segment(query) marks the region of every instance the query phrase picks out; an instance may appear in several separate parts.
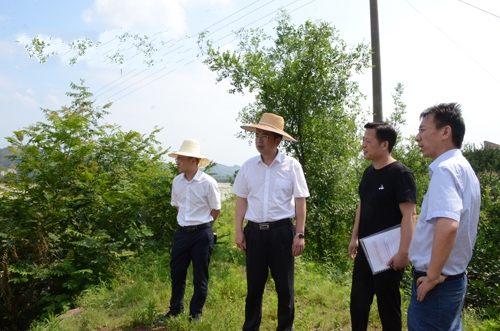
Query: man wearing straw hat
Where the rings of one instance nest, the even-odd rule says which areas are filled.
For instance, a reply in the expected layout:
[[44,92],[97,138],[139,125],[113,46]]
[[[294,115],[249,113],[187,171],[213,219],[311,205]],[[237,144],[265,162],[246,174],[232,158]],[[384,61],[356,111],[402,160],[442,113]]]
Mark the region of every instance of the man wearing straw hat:
[[214,246],[214,236],[212,225],[219,215],[221,206],[220,194],[216,180],[198,169],[211,163],[208,158],[202,156],[199,143],[193,139],[185,139],[179,151],[167,154],[175,159],[180,175],[176,176],[173,181],[171,197],[171,203],[178,211],[177,217],[178,227],[174,235],[174,243],[171,254],[171,270],[172,292],[169,312],[158,320],[161,324],[167,319],[177,316],[184,311],[183,301],[185,291],[187,270],[192,260],[193,266],[193,279],[194,291],[190,304],[190,320],[199,320],[202,314],[202,310],[207,297],[209,276],[208,271],[211,254]]
[[[280,153],[278,147],[283,139],[294,142],[296,140],[284,131],[284,121],[282,117],[269,113],[264,113],[259,123],[241,126],[244,130],[255,132],[255,146],[260,155],[247,160],[242,166],[235,180],[232,192],[237,195],[236,208],[236,244],[246,255],[247,283],[247,294],[243,330],[259,330],[262,316],[262,299],[269,269],[274,280],[278,298],[278,331],[292,330],[294,318],[294,257],[303,253],[305,245],[304,235],[306,216],[306,198],[309,194],[303,171],[299,162],[293,158]],[[243,229],[243,219],[248,221]],[[292,218],[296,218],[296,226],[292,222]]]

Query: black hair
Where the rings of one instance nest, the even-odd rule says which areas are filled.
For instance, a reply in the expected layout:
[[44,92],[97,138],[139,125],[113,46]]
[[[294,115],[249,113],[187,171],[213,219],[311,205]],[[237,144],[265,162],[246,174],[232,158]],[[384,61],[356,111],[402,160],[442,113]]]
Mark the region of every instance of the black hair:
[[374,129],[376,133],[376,137],[380,144],[381,142],[387,141],[389,145],[388,148],[389,154],[393,148],[396,143],[397,137],[397,132],[392,126],[385,122],[379,121],[374,122],[370,122],[364,125],[364,129]]
[[438,130],[445,126],[450,126],[452,130],[452,142],[457,148],[461,148],[463,141],[465,133],[465,124],[462,115],[461,105],[457,103],[443,103],[430,107],[423,111],[420,115],[420,119],[424,118],[431,114],[434,114],[434,122]]

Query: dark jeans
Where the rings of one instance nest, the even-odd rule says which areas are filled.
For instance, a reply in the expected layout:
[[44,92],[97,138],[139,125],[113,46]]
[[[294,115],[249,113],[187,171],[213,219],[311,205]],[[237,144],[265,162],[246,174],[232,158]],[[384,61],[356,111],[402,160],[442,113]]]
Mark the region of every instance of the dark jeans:
[[352,279],[351,298],[350,308],[352,331],[366,331],[368,326],[370,307],[373,301],[373,296],[377,295],[378,310],[382,325],[384,331],[398,331],[402,330],[401,310],[401,298],[399,289],[404,270],[395,271],[392,269],[373,275],[363,250],[360,246],[354,262],[354,267]]
[[430,291],[427,294],[423,301],[417,301],[417,289],[415,279],[412,283],[412,295],[410,304],[408,308],[408,331],[421,331],[439,330],[462,331],[463,327],[461,321],[463,307],[468,283],[467,276],[454,280],[449,280],[437,285]]
[[247,225],[244,230],[247,247],[246,254],[247,284],[247,294],[245,310],[245,322],[243,326],[244,331],[255,331],[259,330],[262,317],[262,304],[263,294],[268,276],[269,268],[275,283],[275,288],[278,295],[278,322],[277,331],[288,331],[293,330],[292,328],[294,317],[294,258],[291,251],[294,233],[294,227],[292,221],[291,223],[269,230],[260,230]]
[[183,301],[185,293],[187,270],[191,261],[193,262],[193,278],[194,292],[190,304],[190,315],[195,316],[202,313],[203,306],[206,300],[208,290],[209,270],[210,257],[214,246],[214,240],[213,229],[211,227],[190,232],[180,229],[177,230],[174,235],[174,243],[171,254],[171,262],[172,296],[170,302],[170,312],[176,314],[184,311]]

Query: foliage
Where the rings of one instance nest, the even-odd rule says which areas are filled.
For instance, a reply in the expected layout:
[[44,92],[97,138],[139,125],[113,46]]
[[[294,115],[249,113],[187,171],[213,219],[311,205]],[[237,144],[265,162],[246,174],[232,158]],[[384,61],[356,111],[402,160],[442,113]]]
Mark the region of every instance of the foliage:
[[[39,63],[46,63],[51,56],[61,55],[63,62],[68,61],[68,64],[73,66],[82,58],[92,52],[95,57],[98,50],[103,46],[109,43],[95,42],[88,38],[80,38],[67,43],[61,40],[53,40],[52,37],[37,36],[32,38],[20,38],[15,42],[23,45],[29,57],[38,59]],[[118,65],[123,65],[125,61],[134,57],[140,54],[143,58],[142,62],[148,67],[154,66],[157,62],[161,62],[161,59],[155,59],[155,54],[167,47],[168,41],[161,38],[156,42],[157,38],[151,40],[150,36],[128,32],[124,32],[120,34],[116,34],[112,40],[118,40],[120,46],[112,53],[105,52],[103,55],[105,60]],[[137,52],[132,57],[128,56],[126,51],[132,48]],[[66,56],[69,52],[70,56]]]
[[10,167],[12,163],[7,157],[7,156],[11,155],[11,154],[8,149],[9,148],[3,148],[1,149],[0,150],[0,178],[3,176],[1,171],[6,171],[11,168]]
[[[344,239],[352,223],[357,202],[356,187],[360,172],[351,170],[359,167],[360,137],[356,118],[362,113],[359,101],[362,96],[352,75],[368,67],[370,51],[366,44],[359,44],[349,50],[334,27],[323,21],[314,22],[308,21],[299,26],[291,25],[289,16],[283,12],[277,19],[276,36],[274,40],[259,29],[241,30],[237,32],[239,47],[233,52],[214,49],[211,42],[200,38],[199,45],[206,55],[205,64],[218,74],[217,81],[229,79],[232,86],[230,93],[243,93],[247,90],[256,94],[256,101],[243,109],[238,116],[242,123],[257,123],[263,112],[275,113],[285,118],[285,131],[297,139],[296,143],[283,143],[283,151],[297,158],[303,167],[311,194],[308,200],[308,251],[319,258],[336,258],[344,251],[348,244]],[[240,138],[251,138],[248,133],[240,133]]]
[[393,98],[394,109],[390,116],[387,118],[386,122],[393,126],[398,134],[398,138],[392,152],[393,157],[408,167],[414,174],[417,187],[417,214],[422,204],[423,198],[428,186],[429,181],[428,168],[431,161],[432,160],[422,157],[420,150],[415,140],[415,136],[404,137],[400,128],[406,124],[406,104],[403,102],[402,97],[404,90],[404,85],[398,83],[392,96]]
[[[484,155],[494,154],[486,150],[468,150],[463,153],[473,162],[476,171],[481,170],[478,174],[479,181],[481,185],[481,211],[477,239],[472,258],[468,268],[469,286],[469,291],[466,298],[466,303],[471,306],[476,307],[480,307],[484,313],[492,318],[498,318],[500,314],[500,262],[497,257],[500,256],[500,248],[498,244],[500,241],[500,172],[496,172],[488,170],[490,164],[489,159],[483,159]],[[478,160],[483,160],[478,163]]]
[[470,163],[476,173],[484,172],[488,171],[500,173],[500,149],[488,148],[477,148],[473,145],[466,145],[463,153]]
[[74,99],[71,106],[56,110],[43,109],[47,122],[39,122],[9,137],[11,159],[19,164],[3,178],[7,188],[0,197],[0,242],[2,255],[1,294],[4,304],[0,309],[0,318],[12,324],[12,328],[23,328],[42,311],[46,314],[55,313],[70,306],[74,296],[88,286],[108,277],[115,262],[142,249],[153,239],[165,241],[175,225],[174,209],[168,206],[173,173],[161,160],[163,153],[156,148],[155,131],[148,135],[142,135],[135,131],[123,132],[115,125],[100,124],[110,105],[94,108],[87,87],[71,84],[73,91],[67,94]]

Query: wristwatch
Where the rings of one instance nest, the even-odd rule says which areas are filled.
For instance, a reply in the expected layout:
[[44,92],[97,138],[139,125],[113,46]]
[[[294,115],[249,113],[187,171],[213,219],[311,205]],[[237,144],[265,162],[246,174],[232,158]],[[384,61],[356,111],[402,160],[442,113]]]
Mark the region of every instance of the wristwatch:
[[297,233],[296,232],[295,237],[298,237],[300,239],[304,239],[305,237],[303,233]]

